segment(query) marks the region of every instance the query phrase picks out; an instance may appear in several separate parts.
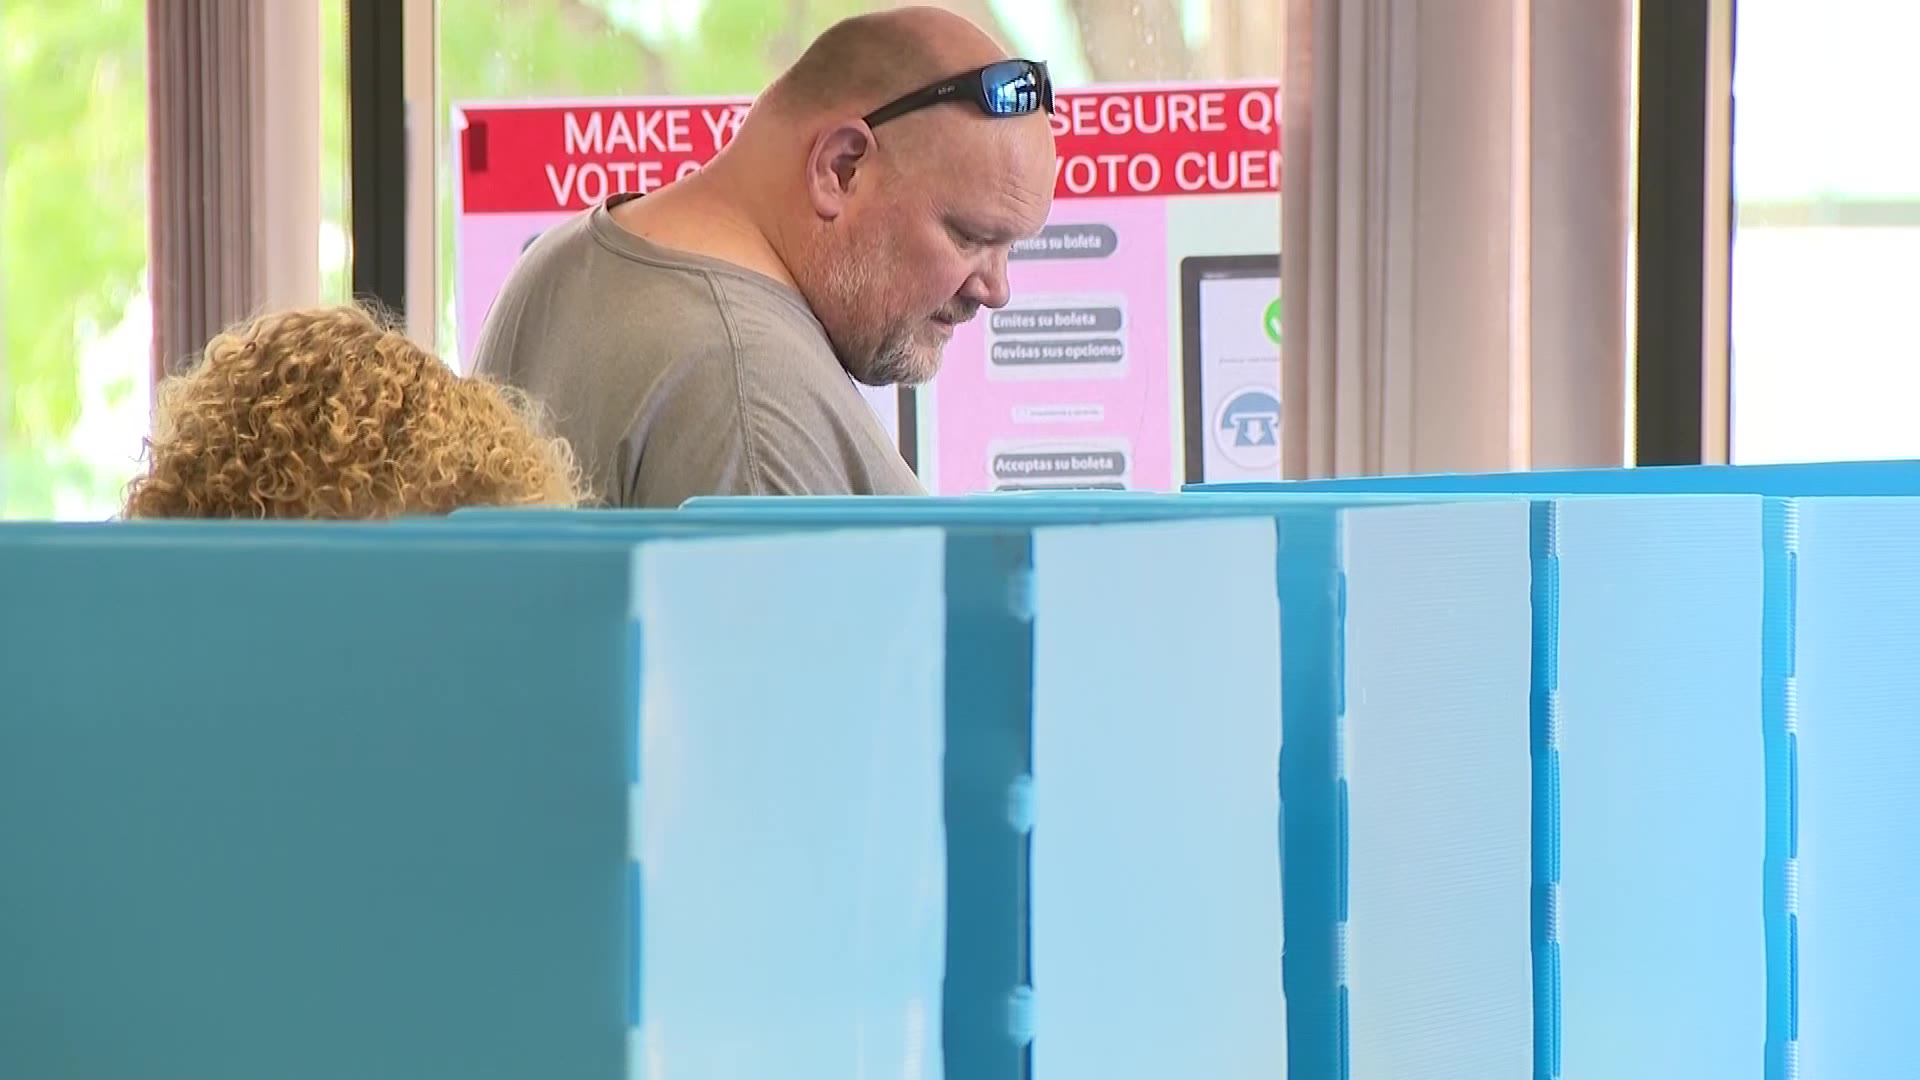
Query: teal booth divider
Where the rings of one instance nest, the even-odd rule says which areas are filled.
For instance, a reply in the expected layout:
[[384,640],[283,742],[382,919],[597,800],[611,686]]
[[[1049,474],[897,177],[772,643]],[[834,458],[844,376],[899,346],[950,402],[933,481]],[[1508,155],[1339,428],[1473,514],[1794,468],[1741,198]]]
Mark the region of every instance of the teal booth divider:
[[[1020,795],[1032,771],[1036,644],[1033,629],[1035,528],[1027,523],[948,523],[945,711],[948,721],[945,779],[950,909],[941,1025],[947,1070],[954,1075],[1012,1078],[1025,1075],[1030,1058],[1032,960],[1029,927],[1032,885],[1028,872],[1030,803]],[[668,526],[692,533],[856,529],[874,524],[867,516],[833,522],[688,515],[670,512],[532,512],[468,511],[449,519],[412,522],[408,526],[427,531],[447,528],[494,530],[509,535],[595,537]],[[1010,817],[1009,798],[1019,803]]]
[[[204,1076],[853,1075],[855,1057],[903,1075],[1049,1080],[1164,1075],[1557,1077],[1669,1071],[1711,1078],[1904,1075],[1920,1065],[1899,1036],[1920,955],[1901,921],[1920,851],[1910,654],[1920,626],[1920,499],[1775,497],[1920,485],[1914,463],[1371,480],[1212,494],[707,501],[673,512],[478,512],[386,526],[0,528],[0,1074]],[[82,1009],[124,1038],[79,1037],[59,1023]],[[218,1022],[221,1062],[192,1056]],[[73,668],[99,654],[117,658],[104,675]]]
[[628,774],[634,682],[629,630],[635,568],[629,549],[442,543],[395,547],[356,529],[327,540],[218,529],[0,530],[0,682],[6,689],[0,752],[0,1073],[16,1077],[624,1076],[628,1019]]
[[[1412,757],[1459,764],[1423,782],[1429,803],[1461,812],[1482,804],[1484,817],[1406,814],[1416,800],[1387,798],[1350,810],[1341,874],[1307,855],[1328,830],[1307,825],[1328,799],[1315,768],[1287,783],[1289,1002],[1296,1074],[1315,1075],[1605,1075],[1673,1062],[1700,1076],[1776,1076],[1791,1054],[1785,1002],[1792,990],[1785,856],[1793,792],[1786,776],[1784,643],[1790,624],[1781,501],[1742,496],[1638,498],[1533,496],[1521,534],[1509,520],[1500,558],[1452,519],[1462,501],[1495,516],[1517,504],[1499,493],[1289,491],[1232,498],[1073,495],[932,501],[917,513],[945,520],[1033,514],[1049,518],[1255,513],[1280,515],[1289,757],[1294,761],[1343,716],[1343,771],[1372,768],[1391,780],[1413,774]],[[1429,914],[1424,951],[1390,936],[1440,896],[1413,883],[1450,880],[1415,856],[1447,848],[1424,831],[1451,828],[1491,843],[1470,861],[1485,873],[1467,884],[1494,890],[1444,918]],[[1314,883],[1345,877],[1349,903],[1373,896],[1387,935],[1346,924],[1347,972],[1327,964],[1303,979],[1302,954],[1314,958],[1318,927],[1338,920],[1314,910]],[[757,515],[792,521],[853,520],[863,504],[831,500],[690,503],[690,521]],[[1373,1010],[1347,986],[1350,1031],[1326,1043],[1321,987],[1352,980],[1384,991],[1413,983],[1429,965],[1425,1011],[1410,999]],[[1463,1014],[1421,1027],[1394,1021],[1432,1013],[1440,973],[1468,970],[1448,946],[1491,966],[1481,977],[1502,993],[1451,998]],[[1347,599],[1316,622],[1299,617],[1340,581]],[[1501,937],[1502,925],[1531,925],[1531,955]],[[1332,626],[1345,643],[1347,659],[1310,648]],[[1460,616],[1502,596],[1505,618]],[[1499,801],[1529,803],[1530,818],[1498,815]],[[1524,645],[1526,683],[1515,689],[1514,649]],[[1304,524],[1323,527],[1318,548],[1300,544]],[[1513,637],[1516,594],[1532,625]],[[1445,725],[1430,719],[1447,699],[1458,703]],[[1530,1011],[1532,1059],[1522,1065]]]
[[[944,991],[938,1026],[944,1046],[943,1064],[949,1074],[993,1078],[1025,1075],[1031,1022],[1030,969],[1027,801],[1019,797],[1032,770],[1034,529],[1025,525],[961,526],[946,528],[944,695],[947,737],[943,790],[947,840],[946,888],[949,900]],[[405,527],[428,535],[447,529],[505,536],[570,538],[579,541],[672,529],[692,535],[814,531],[806,522],[770,522],[733,517],[711,521],[671,512],[527,512],[471,511],[440,519],[406,522]],[[854,520],[826,526],[844,533],[867,523]],[[865,576],[884,582],[887,570],[876,565]],[[857,651],[861,642],[848,640],[843,647]]]
[[[1006,821],[1009,796],[1022,845],[1010,853],[1028,899],[1015,931],[1025,939],[1019,992],[1011,1002],[1018,1042],[1007,1042],[1007,1010],[969,1022],[977,1046],[1011,1045],[1024,1051],[1008,1075],[1064,1078],[1254,1070],[1281,1076],[1288,1051],[1281,984],[1280,629],[1273,522],[1266,515],[1207,521],[1133,520],[1089,528],[1086,513],[978,515],[939,518],[954,545],[1020,543],[1021,567],[1009,591],[962,591],[975,622],[949,624],[949,745],[1005,746],[1003,725],[1012,718],[1019,726],[1019,776],[993,793],[996,818]],[[851,504],[840,518],[790,516],[792,503],[744,515],[680,513],[697,526],[850,528],[932,522],[920,514],[941,505],[916,500],[909,505]],[[571,523],[608,530],[649,514],[488,514],[460,515],[467,520]],[[956,952],[996,954],[1005,929],[985,924],[951,938]],[[981,700],[987,671],[1022,673],[1026,699]],[[1177,1030],[1182,1039],[1116,1039],[1115,1031]],[[954,919],[966,908],[955,880]],[[955,968],[980,963],[956,954]]]
[[1797,1021],[1799,1073],[1813,1080],[1828,1077],[1907,1076],[1920,1074],[1920,1052],[1910,1030],[1920,1007],[1920,937],[1911,914],[1920,891],[1920,644],[1920,499],[1811,498],[1798,501],[1789,527],[1795,541],[1797,615],[1791,671],[1797,695],[1793,729],[1798,797],[1795,880],[1798,902],[1795,924],[1799,977]]
[[1529,735],[1532,641],[1529,506],[1522,500],[1493,503],[1369,509],[1343,513],[1345,652],[1339,758],[1346,838],[1343,908],[1344,994],[1351,1077],[1367,1080],[1412,1076],[1528,1080],[1534,1067],[1531,896],[1532,790]]
[[[799,1076],[848,1076],[860,1051],[900,1060],[931,1049],[939,1076],[937,1025],[925,1023],[944,957],[940,844],[942,540],[936,531],[634,543],[492,539],[400,529],[127,527],[0,530],[0,678],[9,689],[0,740],[0,1065],[6,1076],[646,1076],[749,1064]],[[749,986],[779,999],[740,1024],[741,964],[718,964],[730,949],[751,951]],[[847,629],[886,616],[892,632],[861,655],[837,647]],[[717,759],[761,801],[743,804],[701,770]],[[634,790],[663,830],[629,832]],[[750,747],[724,725],[772,717]],[[743,648],[759,658],[759,679],[730,678]],[[890,566],[886,580],[842,574],[848,562]],[[694,1016],[728,1021],[728,1040],[693,1027]],[[640,667],[651,666],[646,723],[639,724]],[[782,844],[767,844],[767,819],[791,821]],[[868,844],[848,849],[845,822],[866,826]],[[642,1002],[649,1038],[628,1046]],[[654,859],[636,893],[634,853]],[[712,1008],[723,981],[737,1011]],[[106,655],[108,671],[76,667]]]
[[[1531,1075],[1528,726],[1532,631],[1528,505],[1524,500],[1329,496],[1241,501],[1128,495],[1050,496],[935,500],[699,500],[682,512],[690,520],[808,521],[818,525],[859,521],[1113,520],[1251,515],[1272,518],[1278,531],[1285,746],[1281,782],[1286,809],[1286,1001],[1290,1076],[1399,1076],[1416,1060],[1426,1075]],[[1443,777],[1455,786],[1426,801],[1407,795],[1438,775],[1394,752],[1434,730],[1422,715],[1378,707],[1392,693],[1413,691],[1405,672],[1433,673],[1445,666],[1458,715],[1496,749],[1506,733],[1507,769],[1499,780],[1461,773]],[[1398,905],[1430,926],[1449,921],[1472,925],[1423,951],[1360,950],[1347,918],[1349,896],[1364,900],[1370,915]],[[1409,829],[1438,829],[1449,842],[1426,850],[1425,870],[1479,885],[1407,895],[1393,838]],[[1460,1005],[1447,1024],[1430,1023],[1397,1004],[1423,992]],[[1368,747],[1366,783],[1355,793],[1340,745]],[[1500,895],[1501,876],[1477,869],[1489,860],[1505,867],[1510,919],[1486,903]],[[1454,590],[1494,589],[1488,608],[1446,603]],[[1452,958],[1498,953],[1492,970],[1448,967]],[[1362,989],[1347,986],[1360,953],[1373,960]],[[1497,636],[1509,648],[1474,654],[1475,634]],[[1379,941],[1410,920],[1382,918]],[[1410,559],[1424,568],[1416,575],[1396,571]],[[1349,603],[1356,591],[1366,603],[1357,617]]]
[[1286,1025],[1281,983],[1280,615],[1273,581],[1275,546],[1272,522],[1248,519],[1034,530],[1031,909],[1031,981],[1035,991],[1031,1076],[1064,1080],[1181,1075],[1286,1075]]
[[1767,970],[1786,898],[1772,889],[1783,867],[1769,862],[1768,712],[1764,707],[1766,644],[1768,501],[1750,495],[1554,499],[1540,504],[1558,625],[1544,734],[1554,836],[1544,914],[1554,928],[1555,1023],[1550,1076],[1678,1075],[1739,1080],[1768,1076],[1784,1058],[1785,1045],[1769,1041],[1769,987],[1784,994],[1791,975]]
[[[1906,974],[1917,964],[1902,915],[1920,845],[1900,824],[1920,802],[1907,720],[1920,696],[1904,658],[1920,634],[1920,571],[1903,552],[1920,549],[1920,500],[1892,497],[1914,485],[1911,462],[1857,465],[1374,479],[1178,501],[1138,495],[935,501],[928,518],[1020,513],[1055,520],[1292,513],[1299,516],[1280,531],[1283,627],[1296,617],[1284,581],[1300,560],[1301,521],[1328,521],[1318,564],[1347,586],[1337,612],[1346,659],[1324,714],[1342,716],[1341,778],[1351,787],[1394,752],[1412,753],[1432,729],[1368,744],[1411,711],[1416,682],[1422,710],[1460,689],[1406,675],[1409,652],[1361,627],[1367,590],[1435,576],[1415,569],[1426,547],[1466,555],[1461,539],[1422,545],[1405,526],[1380,533],[1384,561],[1371,570],[1355,561],[1366,518],[1427,513],[1439,504],[1526,495],[1530,508],[1533,1075],[1545,1077],[1677,1069],[1691,1076],[1902,1075],[1920,1065],[1899,1032],[1916,999]],[[1364,890],[1390,899],[1445,878],[1430,869],[1372,878],[1366,866],[1410,866],[1432,843],[1396,863],[1377,854],[1412,837],[1393,801],[1347,813],[1345,900],[1364,909],[1345,928],[1349,1031],[1329,1053],[1353,1055],[1328,1075],[1390,1075],[1397,1039],[1438,1045],[1456,1017],[1420,1030],[1369,1030],[1362,990],[1417,972],[1366,927]],[[1313,901],[1298,852],[1288,849],[1288,987],[1296,1073],[1319,1029],[1304,1021],[1322,997],[1298,979],[1298,913]],[[1312,732],[1291,706],[1307,700],[1295,656],[1306,640],[1286,632],[1288,771]],[[1319,804],[1313,788],[1286,781],[1289,843]],[[1481,1009],[1454,1061],[1512,1045],[1485,1035],[1494,1021]],[[1515,767],[1511,748],[1489,744],[1470,753],[1477,775]],[[848,510],[820,500],[773,515],[818,524]],[[688,522],[765,513],[743,503],[689,507]],[[1515,1062],[1480,1060],[1474,1075],[1508,1074]],[[1338,701],[1335,695],[1366,695],[1377,719]],[[1369,601],[1376,618],[1422,608]],[[1374,652],[1374,674],[1355,673],[1361,647]],[[1430,761],[1460,746],[1444,739],[1425,748]],[[1473,589],[1483,599],[1500,591],[1490,577]],[[1455,934],[1463,925],[1450,918],[1427,924]],[[1465,598],[1459,583],[1432,596]],[[1449,943],[1420,939],[1430,955]],[[1328,514],[1345,498],[1356,511]]]
[[[1086,520],[1077,514],[944,520],[949,539],[948,768],[951,920],[946,1026],[949,1074],[974,1076],[1159,1074],[1186,1069],[1284,1068],[1286,1045],[1278,973],[1281,905],[1278,865],[1279,649],[1271,522],[1147,522],[1095,529],[1047,526]],[[471,513],[455,520],[530,528],[610,530],[660,519],[659,513]],[[866,501],[841,520],[680,513],[674,519],[687,528],[847,528],[890,524]],[[1145,1045],[1112,1038],[1115,1028],[1143,1030],[1176,1022],[1193,1038]],[[1196,717],[1190,738],[1173,743],[1162,726],[1126,719],[1189,711]],[[1221,994],[1167,1001],[1163,986],[1194,985],[1203,977],[1224,985]],[[1143,874],[1140,846],[1164,852],[1183,872]],[[1026,898],[1026,908],[1009,914],[995,898],[1012,891]],[[1139,932],[1171,920],[1187,924],[1177,937]],[[1027,1043],[1039,1015],[1046,1016],[1045,1036]],[[1009,832],[1006,805],[1011,793],[1019,829]],[[1051,826],[1029,837],[1025,826],[1043,817]],[[1043,707],[1053,722],[1037,729],[1031,719]],[[1142,784],[1161,792],[1158,800],[1139,799]],[[1005,584],[982,587],[981,567]],[[1247,590],[1248,577],[1265,577],[1268,588]],[[1110,977],[1119,960],[1136,978]],[[1047,987],[1043,1000],[1025,996],[1032,985]],[[1048,780],[1027,784],[1036,766]]]
[[[1081,962],[1127,934],[1142,973],[1163,987],[1238,958],[1243,1006],[1262,1022],[1275,1068],[1285,1053],[1276,976],[1264,997],[1258,976],[1279,954],[1277,616],[1274,592],[1243,587],[1274,567],[1272,525],[1258,521],[1169,524],[1117,530],[952,529],[930,574],[901,552],[872,546],[891,532],[629,520],[622,528],[463,519],[387,525],[21,527],[0,532],[0,585],[8,649],[0,670],[25,709],[0,726],[8,767],[33,779],[0,795],[0,820],[55,823],[0,836],[0,859],[34,884],[1,895],[24,962],[0,973],[0,1000],[28,1001],[47,1018],[145,1008],[126,1040],[0,1040],[0,1065],[74,1064],[112,1076],[128,1061],[199,1075],[667,1075],[739,1068],[799,1076],[852,1074],[851,1050],[918,1075],[1021,1075],[1031,1005],[980,980],[1012,962],[1050,966],[1061,994],[1049,1015],[1054,1076],[1109,1074],[1115,1008],[1144,1006]],[[417,1023],[399,1000],[355,991],[350,976],[418,995],[437,985],[439,957],[392,946],[421,907],[454,907],[481,879],[432,857],[407,874],[403,850],[350,850],[379,820],[414,847],[424,843],[409,800],[430,807],[431,832],[516,813],[535,842],[610,876],[601,914],[566,915],[606,968],[597,976],[550,956],[536,985],[555,1031],[499,1022],[517,949],[468,936],[444,944],[469,954],[439,1008]],[[1180,841],[1161,846],[1195,856],[1180,879],[1144,877],[1133,846],[1178,824],[1141,807],[1130,832],[1113,833],[1094,770],[1083,785],[1025,786],[1010,752],[1051,754],[1062,774],[1099,755],[1136,773],[1168,761],[1165,732],[1114,716],[1115,707],[1174,709],[1176,695],[1214,715],[1213,739],[1171,759],[1209,780]],[[184,862],[200,872],[159,884],[161,909],[205,952],[199,982],[152,964],[154,922],[115,926],[97,905],[57,910],[62,897],[142,894],[118,863],[74,859],[126,840],[61,792],[82,762],[135,772],[134,751],[171,778],[134,807],[157,868]],[[618,782],[618,815],[594,812],[600,848],[520,805],[550,792],[527,717],[571,716],[584,689],[616,686],[593,717],[622,740],[594,751]],[[177,655],[149,647],[112,683],[70,696],[50,677],[110,623],[129,647],[158,625],[237,670],[218,696],[192,702],[191,739],[179,738],[177,703],[163,709],[170,742],[139,723],[134,686],[183,691]],[[210,815],[181,803],[202,772],[221,791],[248,761],[322,726],[318,711],[262,709],[289,685],[355,717],[326,759],[280,753],[272,802],[257,775]],[[1174,896],[1185,881],[1207,884],[1209,953],[1168,952],[1138,927],[1202,898]],[[981,861],[1031,841],[1024,827],[1039,812],[1053,822],[1056,873],[1028,885]],[[472,726],[513,747],[442,792],[440,747]],[[205,900],[219,908],[283,909],[248,945],[283,962],[250,966]],[[916,867],[917,879],[831,872],[836,844],[866,827],[860,858]],[[1035,744],[1008,744],[1010,704],[1019,705],[1024,740],[1034,694],[1051,694],[1057,723]],[[242,820],[299,852],[297,866],[263,882],[269,842],[223,843]],[[269,993],[326,951],[334,962],[303,982],[296,1019]],[[334,831],[312,832],[364,772],[379,782]],[[293,1025],[328,1030],[328,1050],[288,1065]],[[1237,857],[1207,859],[1201,826],[1238,825]],[[965,871],[944,890],[948,861],[925,859],[942,818]],[[1057,956],[1027,955],[1024,908],[1031,902]],[[1204,619],[1238,644],[1199,655],[1187,625]],[[209,1055],[207,1016],[256,1027]],[[1210,552],[1174,586],[1153,571],[1195,550]],[[959,737],[923,739],[926,693]],[[625,793],[629,740],[640,745],[632,836]],[[515,909],[521,923],[554,917],[543,893]],[[965,662],[943,668],[942,638],[959,627]],[[957,599],[926,638],[925,597]],[[404,736],[356,759],[355,742],[385,729]],[[592,628],[568,599],[584,592],[603,602]],[[1110,617],[1116,605],[1182,617],[1131,622]],[[1211,661],[1222,670],[1197,694],[1183,676]],[[459,1053],[438,1053],[456,1021],[471,1028]],[[1110,896],[1104,921],[1075,910],[1094,893]],[[751,969],[759,1006],[725,988]],[[77,739],[125,727],[134,735],[103,747]],[[132,951],[110,956],[91,946],[107,930]],[[1044,601],[1052,636],[1033,636],[1031,614]],[[784,734],[754,747],[739,724]],[[745,924],[776,895],[784,916]],[[497,853],[496,878],[518,870],[512,849]],[[1246,949],[1264,916],[1272,948]],[[832,1023],[860,1007],[860,1036]],[[824,902],[822,879],[857,891]],[[620,932],[641,927],[639,962]],[[336,913],[351,888],[364,893],[360,906]],[[944,976],[942,1018],[928,981]],[[579,655],[590,636],[605,670]],[[628,847],[645,882],[627,883]],[[373,860],[387,877],[348,873]],[[1245,1061],[1246,1039],[1219,1049]],[[102,989],[128,984],[134,1004]],[[796,820],[769,834],[775,811]]]
[[[1795,1074],[1798,991],[1792,858],[1796,815],[1792,667],[1795,632],[1792,501],[1755,497],[1836,491],[1888,495],[1920,489],[1920,462],[1873,462],[1748,468],[1710,467],[1352,478],[1300,483],[1201,487],[1197,498],[1310,497],[1336,492],[1435,498],[1525,494],[1535,499],[1536,605],[1551,604],[1558,633],[1536,642],[1536,806],[1542,821],[1536,855],[1538,1077],[1640,1069],[1649,1061],[1684,1063],[1688,1075],[1789,1077]],[[1648,979],[1683,954],[1690,963]]]
[[[1339,816],[1336,796],[1333,733],[1337,693],[1334,673],[1340,652],[1338,508],[1354,499],[1302,500],[1277,509],[1248,501],[1227,506],[1176,498],[1059,497],[1043,499],[698,499],[678,513],[682,521],[702,525],[840,527],[908,523],[941,525],[958,535],[970,530],[1022,530],[1144,523],[1200,517],[1251,518],[1275,523],[1284,555],[1269,562],[1263,581],[1276,582],[1281,653],[1280,713],[1284,720],[1278,782],[1287,797],[1283,842],[1288,887],[1284,909],[1284,1004],[1255,1017],[1224,1009],[1206,1022],[1215,1029],[1224,1022],[1252,1024],[1256,1033],[1212,1038],[1216,1052],[1244,1054],[1249,1045],[1285,1054],[1288,1076],[1342,1076],[1345,1044],[1338,995]],[[457,519],[575,521],[587,527],[613,527],[623,518],[652,517],[646,512],[550,512],[535,514],[476,511]],[[1169,1009],[1169,987],[1136,983],[1115,988],[1136,994],[1135,1015]],[[1166,551],[1155,571],[1191,570],[1205,561],[1200,549]],[[1051,989],[1034,1009],[1045,1021],[1041,1040],[1051,1039],[1058,1002]],[[1177,623],[1161,629],[1203,644],[1211,627]],[[1189,983],[1179,993],[1182,1003],[1201,1010],[1217,1003]],[[1173,805],[1170,783],[1154,781],[1155,808]],[[1128,955],[1145,957],[1146,935],[1137,928]],[[1183,742],[1193,744],[1199,732],[1182,728]],[[1151,619],[1137,613],[1129,622],[1151,627]],[[1197,1037],[1177,1042],[1184,1049],[1207,1041]],[[1282,968],[1277,958],[1255,956],[1256,961]],[[1165,1030],[1166,1020],[1156,1018],[1149,1030]],[[1153,674],[1165,668],[1142,668],[1130,674]],[[1166,747],[1168,759],[1179,749],[1179,743]],[[1165,919],[1152,919],[1147,926],[1169,925]]]
[[634,1078],[745,1075],[837,1080],[880,1062],[899,1062],[902,1075],[944,1076],[939,1013],[946,956],[943,658],[946,589],[944,539],[936,530],[866,532],[669,541],[642,546],[638,628],[641,654],[638,763],[632,830],[640,879],[638,1043],[630,1060]]
[[[1007,1000],[1027,983],[1025,945],[1025,837],[1005,815],[1006,792],[1030,769],[1031,625],[1013,594],[1031,578],[1031,529],[964,530],[948,533],[945,589],[950,597],[945,638],[959,645],[947,652],[947,716],[955,719],[947,749],[948,892],[952,901],[942,1025],[948,1070],[971,1076],[1019,1076],[1026,1052],[1010,1031]],[[268,536],[298,536],[379,544],[448,542],[449,538],[480,538],[501,544],[582,544],[626,549],[639,540],[806,531],[806,527],[741,521],[701,523],[669,511],[619,513],[508,513],[472,511],[444,519],[408,519],[373,530],[329,523],[265,523],[248,527]],[[15,525],[3,536],[57,538],[122,534],[122,525]],[[132,524],[148,536],[229,536],[233,526],[185,520]]]

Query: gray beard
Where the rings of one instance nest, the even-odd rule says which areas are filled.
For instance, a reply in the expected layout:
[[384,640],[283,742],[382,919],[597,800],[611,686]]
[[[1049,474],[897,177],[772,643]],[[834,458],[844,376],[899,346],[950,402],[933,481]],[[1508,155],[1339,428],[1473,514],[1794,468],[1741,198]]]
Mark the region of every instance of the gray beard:
[[924,380],[917,377],[912,343],[909,335],[895,331],[884,337],[879,345],[866,360],[864,372],[854,371],[856,380],[871,386],[912,385]]
[[[911,329],[887,331],[871,349],[835,346],[844,369],[858,382],[870,386],[914,385],[926,380],[916,370],[916,358]],[[868,293],[874,277],[870,264],[856,258],[839,260],[831,273],[830,286],[836,298],[846,301],[848,309],[859,310],[858,298]]]

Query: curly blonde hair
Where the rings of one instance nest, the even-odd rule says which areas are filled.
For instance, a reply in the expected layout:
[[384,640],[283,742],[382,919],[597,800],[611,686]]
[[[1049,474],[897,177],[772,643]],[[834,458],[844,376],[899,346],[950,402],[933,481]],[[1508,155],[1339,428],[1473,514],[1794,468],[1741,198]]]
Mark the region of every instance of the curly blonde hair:
[[567,442],[546,432],[539,413],[525,396],[499,384],[458,375],[439,359],[359,306],[338,306],[267,314],[214,337],[192,371],[166,381],[157,389],[153,432],[146,442],[149,470],[130,485],[124,508],[126,518],[370,519],[447,513],[468,506],[575,506],[585,501],[575,460]]

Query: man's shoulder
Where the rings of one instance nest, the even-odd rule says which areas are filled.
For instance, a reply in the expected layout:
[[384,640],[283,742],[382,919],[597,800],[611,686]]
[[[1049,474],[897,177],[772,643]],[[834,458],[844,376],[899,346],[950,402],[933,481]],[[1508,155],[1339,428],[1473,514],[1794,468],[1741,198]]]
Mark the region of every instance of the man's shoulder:
[[766,408],[793,410],[804,407],[833,410],[845,404],[853,387],[822,327],[797,296],[791,299],[772,289],[761,289],[754,283],[722,278],[714,282],[725,318],[743,403],[751,409]]
[[708,271],[707,284],[729,325],[746,360],[790,366],[797,354],[832,356],[832,348],[822,327],[798,292],[743,269],[737,272]]
[[[628,499],[647,505],[670,504],[690,494],[834,494],[912,491],[916,486],[868,405],[842,367],[823,329],[796,292],[746,271],[712,268],[704,271],[714,304],[696,317],[698,326],[687,326],[639,427],[640,470]],[[650,335],[656,347],[673,333],[658,325]]]
[[587,211],[557,227],[534,243],[517,264],[512,275],[552,299],[563,299],[566,295],[617,298],[603,314],[614,319],[662,325],[669,322],[709,318],[719,300],[710,273],[701,266],[664,258],[651,258],[600,211]]

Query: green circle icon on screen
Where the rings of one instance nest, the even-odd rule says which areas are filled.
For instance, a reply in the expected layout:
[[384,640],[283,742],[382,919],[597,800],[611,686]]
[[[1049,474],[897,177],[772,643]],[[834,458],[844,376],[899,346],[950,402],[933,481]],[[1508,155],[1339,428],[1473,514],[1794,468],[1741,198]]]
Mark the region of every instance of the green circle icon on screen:
[[1266,334],[1274,344],[1279,345],[1282,341],[1282,301],[1277,297],[1267,306],[1264,317],[1264,326]]

